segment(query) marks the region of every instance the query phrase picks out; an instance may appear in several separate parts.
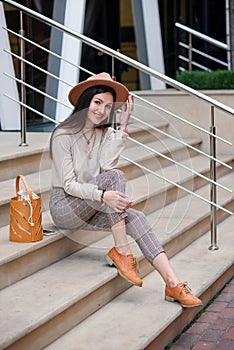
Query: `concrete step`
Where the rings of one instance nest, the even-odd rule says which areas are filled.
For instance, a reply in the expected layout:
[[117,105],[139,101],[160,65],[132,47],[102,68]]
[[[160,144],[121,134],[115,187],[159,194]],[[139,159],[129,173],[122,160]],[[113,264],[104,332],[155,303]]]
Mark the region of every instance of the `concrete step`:
[[[56,234],[52,236],[44,236],[43,240],[39,242],[21,244],[19,243],[9,242],[9,228],[6,226],[1,228],[0,251],[0,262],[1,280],[0,289],[4,288],[33,273],[72,253],[92,244],[101,238],[107,236],[106,232],[85,231],[79,230],[71,234],[65,232]],[[172,256],[210,229],[210,205],[197,198],[191,198],[191,194],[186,196],[179,198],[175,202],[165,205],[154,211],[147,217],[150,223],[157,233],[161,241],[167,250],[168,254]],[[219,204],[226,207],[230,210],[234,210],[234,205],[233,194],[220,189],[218,193]],[[43,212],[43,227],[46,229],[56,230],[48,212]],[[225,186],[234,185],[234,174],[233,172],[218,179]],[[205,198],[209,199],[209,184],[194,192]],[[228,214],[220,210],[217,210],[217,222],[220,222],[226,218]],[[21,268],[17,268],[20,264]]]
[[[27,138],[28,146],[23,147],[19,147],[20,141],[20,134],[13,132],[0,132],[0,142],[2,151],[0,157],[0,181],[7,180],[16,177],[19,173],[27,174],[34,173],[39,170],[48,169],[50,164],[48,152],[49,141],[50,133],[27,133]],[[40,161],[43,159],[43,162]]]
[[[210,205],[199,198],[187,195],[161,208],[147,216],[149,222],[166,248],[166,250],[169,256],[173,256],[186,247],[206,232],[210,230],[211,226]],[[232,194],[219,188],[217,192],[218,204],[232,212],[234,212],[234,197],[233,193],[234,187],[234,173],[232,172],[219,179],[219,182],[223,185],[228,187],[232,190]],[[195,194],[209,200],[210,190],[210,186],[207,185],[195,191]],[[216,209],[216,217],[217,223],[220,223],[230,215],[220,209]],[[210,245],[208,241],[206,245]]]
[[[39,172],[34,172],[29,174],[27,173],[23,173],[25,176],[28,183],[32,191],[40,195],[42,204],[42,210],[48,210],[48,205],[49,197],[51,189],[51,169],[43,170]],[[0,205],[1,209],[0,214],[0,222],[1,222],[0,226],[4,226],[9,224],[9,208],[10,198],[16,196],[16,178],[11,178],[7,180],[2,180],[0,183]]]
[[[168,122],[161,120],[156,120],[154,119],[151,124],[154,128],[159,129],[159,131],[154,130],[137,121],[132,118],[131,118],[129,123],[128,126],[128,131],[130,136],[140,142],[147,143],[155,141],[161,139],[165,137],[164,132],[168,132],[167,131],[169,125]],[[134,145],[133,143],[129,142],[127,143],[130,147]],[[162,131],[162,133],[159,132]]]
[[[0,296],[1,311],[0,316],[0,330],[1,334],[0,349],[41,349],[79,323],[80,324],[55,343],[51,345],[51,349],[76,349],[78,343],[80,349],[94,348],[94,343],[100,349],[124,348],[129,349],[143,349],[163,333],[167,334],[166,338],[168,344],[171,333],[166,330],[178,317],[185,316],[177,328],[177,332],[181,323],[193,318],[200,309],[194,309],[183,312],[182,308],[177,304],[168,303],[163,300],[163,284],[155,271],[143,280],[143,288],[132,287],[128,290],[130,285],[118,275],[115,268],[111,268],[106,265],[103,258],[107,248],[111,247],[113,242],[110,236],[84,249],[33,275],[1,291]],[[207,242],[209,235],[205,235],[175,256],[171,262],[180,278],[189,282],[195,294],[203,297],[204,306],[227,279],[231,278],[233,259],[232,249],[233,241],[232,227],[234,222],[232,217],[224,229],[220,228],[220,250],[212,252],[207,249]],[[139,250],[133,243],[134,253],[140,258]],[[141,276],[147,275],[140,264]],[[92,328],[92,337],[89,336]],[[217,279],[222,282],[217,284]],[[189,269],[184,268],[189,265]]]
[[[167,179],[193,192],[194,191],[208,183],[210,169],[209,160],[200,155],[184,160],[180,162],[181,166],[174,164],[168,166],[161,169],[156,170],[156,175],[145,172],[145,174],[127,182],[126,191],[134,203],[134,208],[144,211],[145,214],[149,214],[154,211],[160,208],[164,208],[168,204],[186,195],[188,193],[179,189],[172,183],[166,181],[157,176],[160,176]],[[222,165],[217,164],[216,174],[217,178],[217,182],[219,185],[219,178],[231,172],[230,170]],[[231,166],[233,162],[233,156],[220,156],[220,160]],[[230,188],[230,184],[227,184],[226,188]],[[200,177],[197,173],[201,174]]]
[[90,245],[108,235],[108,232],[102,232],[79,230],[71,233],[57,231],[53,223],[48,211],[42,213],[43,221],[43,228],[52,232],[50,233],[44,233],[43,240],[38,242],[26,243],[18,243],[9,241],[9,226],[7,225],[1,228],[0,235],[0,273],[1,277],[0,282],[0,290],[7,287],[16,282],[60,260],[85,247]]
[[[117,297],[50,345],[44,348],[48,350],[76,350],[78,345],[79,350],[88,349],[104,350],[115,349],[141,350],[146,349],[151,349],[163,350],[166,345],[172,341],[195,316],[202,308],[196,308],[184,310],[179,304],[164,301],[164,283],[154,270],[143,281],[143,288],[132,287]],[[175,270],[182,280],[188,281],[193,293],[203,299],[203,308],[209,301],[233,276],[233,253],[234,237],[232,231],[234,223],[234,217],[232,216],[219,225],[220,239],[220,249],[216,251],[207,250],[207,242],[209,233],[200,238],[170,260]]]
[[[139,147],[139,145],[132,146],[125,149],[120,158],[118,165],[121,168],[123,168],[127,178],[130,179],[144,174],[144,171],[137,166],[131,163],[122,157],[130,159],[139,164],[152,170],[160,169],[171,164],[171,161],[164,157],[165,156],[171,158],[176,161],[181,161],[187,158],[193,157],[197,154],[196,150],[191,149],[178,142],[173,140],[169,138],[164,138],[157,141],[150,142],[146,145],[151,148],[157,152],[161,153],[163,156],[156,154],[150,150],[143,147]],[[195,148],[200,148],[201,140],[197,138],[190,138],[183,141]]]

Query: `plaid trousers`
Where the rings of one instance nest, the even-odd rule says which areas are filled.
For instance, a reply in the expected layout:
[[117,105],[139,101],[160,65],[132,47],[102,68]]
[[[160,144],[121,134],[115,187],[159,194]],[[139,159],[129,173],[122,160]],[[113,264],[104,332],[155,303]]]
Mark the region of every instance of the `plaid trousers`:
[[[96,201],[86,200],[69,195],[61,188],[54,188],[52,191],[50,201],[50,212],[56,226],[62,229],[72,229],[101,230],[110,231],[112,226],[121,220],[125,219],[127,234],[131,236],[136,242],[144,255],[151,264],[155,257],[159,254],[164,251],[156,236],[148,222],[143,212],[130,208],[120,214],[115,212],[105,204]],[[124,173],[118,169],[112,169],[112,170],[104,172],[97,176],[94,181],[100,190],[111,190],[125,192],[126,179]]]

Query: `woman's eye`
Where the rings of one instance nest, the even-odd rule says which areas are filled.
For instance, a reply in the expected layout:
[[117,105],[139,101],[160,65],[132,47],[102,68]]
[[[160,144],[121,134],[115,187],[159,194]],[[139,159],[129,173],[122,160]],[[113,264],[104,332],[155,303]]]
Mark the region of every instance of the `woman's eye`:
[[107,105],[106,108],[107,110],[111,110],[112,106],[111,105]]

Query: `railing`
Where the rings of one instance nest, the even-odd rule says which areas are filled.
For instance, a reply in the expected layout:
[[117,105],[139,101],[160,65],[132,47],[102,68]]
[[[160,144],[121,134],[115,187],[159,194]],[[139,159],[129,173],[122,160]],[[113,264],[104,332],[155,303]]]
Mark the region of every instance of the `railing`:
[[[156,78],[175,88],[186,92],[210,105],[211,113],[211,126],[209,131],[189,121],[174,113],[170,112],[155,104],[144,99],[136,94],[132,93],[136,99],[140,100],[159,111],[171,116],[204,133],[210,137],[211,150],[210,155],[169,134],[133,116],[137,121],[149,127],[153,130],[166,136],[192,149],[206,157],[210,160],[210,178],[207,177],[148,146],[141,143],[133,138],[129,137],[131,141],[148,150],[155,154],[159,155],[178,166],[186,169],[207,181],[211,186],[211,196],[209,200],[195,193],[175,182],[170,180],[132,160],[124,157],[127,161],[156,176],[199,199],[207,203],[211,206],[211,245],[209,249],[214,250],[218,249],[217,243],[216,222],[216,210],[219,209],[231,215],[234,213],[216,203],[216,187],[220,187],[224,190],[231,192],[231,190],[216,181],[216,162],[232,170],[230,165],[226,164],[216,157],[216,148],[215,143],[217,139],[231,146],[231,143],[222,137],[216,135],[214,120],[214,112],[215,108],[229,114],[234,115],[234,109],[226,105],[172,79],[126,56],[107,47],[48,18],[32,10],[10,0],[3,0],[3,2],[16,8],[20,11],[20,19],[23,13],[38,19],[44,23],[60,30],[80,40],[84,43],[101,51],[109,55],[113,61],[115,59],[119,60],[138,70]],[[21,108],[21,146],[27,145],[26,138],[26,111],[27,109],[58,125],[58,122],[49,116],[42,113],[28,105],[25,96],[24,89],[28,87],[38,93],[60,104],[70,107],[62,102],[25,82],[24,69],[25,71],[25,63],[58,80],[62,80],[60,78],[26,60],[23,55],[25,42],[29,42],[38,48],[92,75],[93,73],[69,61],[38,44],[24,37],[24,32],[22,27],[19,34],[9,29],[3,28],[10,33],[16,36],[21,44],[21,56],[6,50],[5,51],[17,59],[21,62],[21,77],[17,78],[6,73],[9,78],[13,79],[19,83],[21,87],[21,100],[19,101],[6,94],[7,97],[20,104]],[[68,82],[62,81],[66,84]]]
[[[180,41],[178,43],[179,47],[183,48],[187,50],[187,57],[181,54],[178,55],[179,60],[187,63],[188,70],[192,72],[193,66],[194,66],[202,70],[211,71],[208,67],[201,64],[197,62],[193,59],[193,53],[203,57],[210,61],[217,63],[220,66],[224,67],[229,70],[231,69],[231,65],[230,50],[229,45],[219,41],[186,26],[177,22],[175,24],[176,27],[185,32],[188,33],[188,38],[187,43]],[[223,61],[212,56],[198,49],[194,48],[193,41],[193,37],[196,37],[214,46],[226,51],[227,55],[227,60]],[[180,65],[178,69],[182,71],[186,69]]]

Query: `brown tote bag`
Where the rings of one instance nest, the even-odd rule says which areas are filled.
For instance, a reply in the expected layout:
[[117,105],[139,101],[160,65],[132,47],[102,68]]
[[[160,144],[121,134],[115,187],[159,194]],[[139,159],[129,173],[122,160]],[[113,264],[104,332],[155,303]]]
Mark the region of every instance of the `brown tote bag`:
[[[24,176],[19,174],[16,179],[16,196],[10,199],[10,241],[19,242],[34,242],[42,240],[43,236],[42,222],[41,205],[41,198],[31,191]],[[20,181],[21,179],[27,192],[20,191]]]

